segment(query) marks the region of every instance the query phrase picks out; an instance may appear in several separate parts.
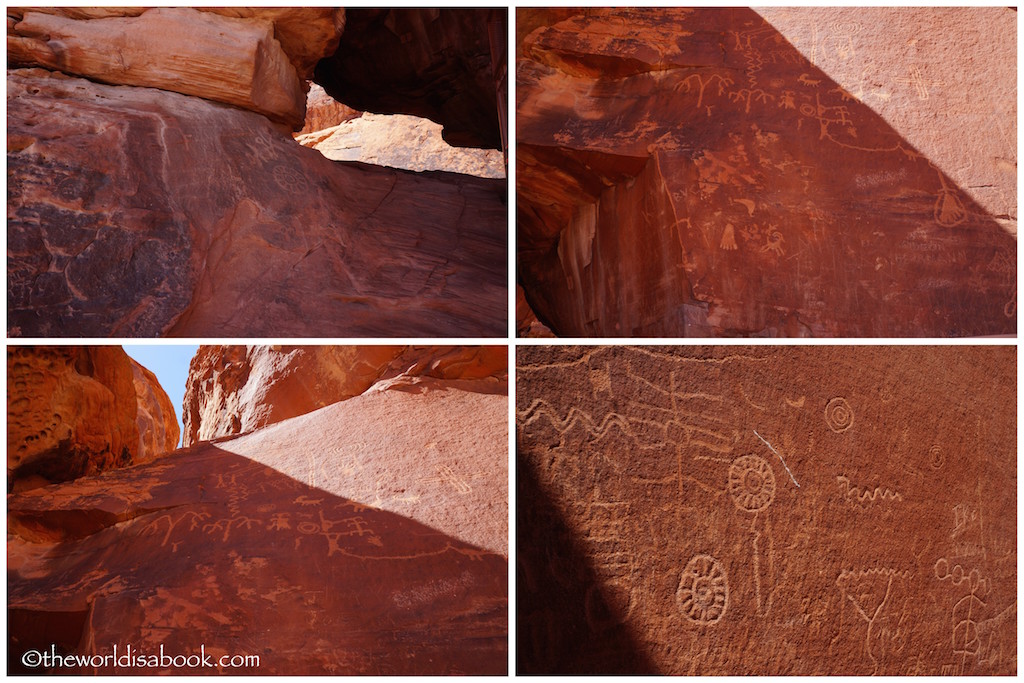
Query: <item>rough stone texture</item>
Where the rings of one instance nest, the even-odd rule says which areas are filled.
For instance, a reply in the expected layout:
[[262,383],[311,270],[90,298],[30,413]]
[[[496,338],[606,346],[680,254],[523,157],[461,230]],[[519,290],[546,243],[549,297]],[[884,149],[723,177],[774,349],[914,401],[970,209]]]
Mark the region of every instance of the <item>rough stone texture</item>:
[[[274,36],[302,79],[309,79],[316,64],[321,58],[334,52],[345,23],[345,13],[343,9],[312,7],[287,7],[283,8],[261,7],[195,7],[196,11],[230,17],[246,19],[250,25],[268,23],[272,24]],[[50,7],[46,8],[8,8],[8,41],[9,59],[18,54],[18,50],[32,50],[33,42],[17,35],[17,23],[28,12],[47,14],[78,20],[136,17],[153,10],[141,7]]]
[[13,28],[21,42],[8,42],[22,50],[9,50],[9,63],[19,66],[40,66],[112,84],[152,87],[230,104],[261,113],[276,121],[301,129],[305,113],[305,90],[297,72],[275,37],[272,23],[224,17],[187,8],[155,8],[138,16],[79,20],[28,11]]
[[297,138],[299,143],[318,150],[327,158],[338,161],[358,161],[376,165],[415,171],[438,170],[490,178],[505,178],[504,156],[501,151],[451,146],[443,140],[441,126],[426,119],[401,114],[383,115],[365,113],[361,117],[350,120],[328,130]]
[[[239,655],[260,655],[260,664],[229,672],[268,674],[504,674],[507,668],[507,421],[506,396],[469,392],[437,382],[429,391],[375,391],[240,437],[179,451],[161,461],[13,496],[8,499],[8,565],[9,651],[16,662],[26,650],[55,643],[61,652],[109,653],[113,645],[131,643],[137,652],[179,654]],[[82,673],[142,673],[146,671],[98,667]],[[197,673],[173,668],[167,673]]]
[[[518,278],[538,318],[560,336],[955,336],[1013,334],[1016,329],[1016,265],[1015,12],[1006,8],[950,8],[766,11],[769,21],[748,9],[557,9],[518,10],[517,95]],[[786,36],[769,23],[786,21]],[[792,34],[802,53],[785,39]]]
[[140,463],[149,461],[160,455],[177,448],[181,431],[177,419],[172,402],[153,373],[129,357],[137,402],[137,415],[136,419],[139,435],[139,445],[135,462]]
[[[30,488],[67,480],[130,464],[138,458],[153,455],[143,451],[137,424],[137,403],[131,359],[118,347],[67,347],[47,346],[31,347],[9,346],[7,354],[7,472],[8,490]],[[155,394],[160,391],[157,385],[151,390]]]
[[394,8],[386,9],[348,8],[346,15],[346,27],[336,52],[317,66],[314,80],[335,98],[356,109],[377,113],[404,113],[430,119],[444,126],[444,138],[450,145],[500,149],[502,145],[498,100],[498,83],[492,63],[490,25],[501,25],[496,34],[504,38],[508,11],[504,8]]
[[507,328],[507,213],[504,182],[443,173],[416,174],[332,161],[300,146],[261,115],[154,89],[108,86],[31,69],[8,73],[8,331],[11,336],[176,336],[197,337],[504,336]]
[[518,337],[555,337],[548,327],[539,321],[526,299],[522,287],[518,285],[516,287],[516,329]]
[[183,408],[184,446],[221,437],[247,432],[360,395],[379,381],[389,379],[388,386],[422,377],[454,381],[460,387],[482,392],[507,392],[507,347],[448,347],[376,346],[202,346],[191,363]]
[[1005,674],[1017,673],[1016,349],[1012,347],[616,347],[530,347],[517,348],[517,673],[812,674]]
[[306,116],[303,128],[296,133],[296,137],[319,132],[336,126],[346,121],[362,116],[363,112],[351,108],[343,104],[326,94],[322,87],[312,83],[306,97]]

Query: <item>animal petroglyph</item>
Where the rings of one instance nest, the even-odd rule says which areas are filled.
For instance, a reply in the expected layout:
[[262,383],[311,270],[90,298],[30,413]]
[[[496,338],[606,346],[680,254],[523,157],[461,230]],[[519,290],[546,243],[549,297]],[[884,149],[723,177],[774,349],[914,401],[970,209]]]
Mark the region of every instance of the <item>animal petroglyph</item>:
[[835,397],[828,402],[825,408],[825,417],[826,423],[833,432],[840,433],[844,432],[852,427],[854,420],[854,414],[852,409],[844,397]]
[[687,564],[682,573],[676,596],[677,603],[680,610],[689,621],[702,625],[711,625],[717,623],[727,610],[729,593],[727,579],[724,569],[719,561],[710,555],[699,554],[693,557]]

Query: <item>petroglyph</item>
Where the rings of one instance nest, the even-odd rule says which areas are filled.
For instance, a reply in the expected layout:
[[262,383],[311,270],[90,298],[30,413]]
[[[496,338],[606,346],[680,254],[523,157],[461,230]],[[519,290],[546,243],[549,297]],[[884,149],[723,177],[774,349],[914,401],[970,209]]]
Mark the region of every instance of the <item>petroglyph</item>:
[[749,512],[753,512],[766,509],[771,503],[775,494],[775,479],[771,468],[765,460],[755,455],[745,455],[736,459],[729,468],[728,479],[728,489],[734,503],[739,509]]
[[688,562],[681,575],[679,586],[676,593],[676,599],[679,609],[688,620],[699,625],[713,625],[721,619],[727,610],[729,593],[727,579],[721,563],[713,557],[703,554],[695,556]]
[[854,420],[854,413],[845,398],[837,397],[832,399],[826,404],[825,411],[825,417],[826,423],[833,432],[840,433],[844,432],[852,427]]
[[840,485],[845,501],[863,507],[878,503],[903,501],[902,495],[887,488],[876,487],[872,490],[868,488],[852,484],[847,477],[840,475],[835,478]]

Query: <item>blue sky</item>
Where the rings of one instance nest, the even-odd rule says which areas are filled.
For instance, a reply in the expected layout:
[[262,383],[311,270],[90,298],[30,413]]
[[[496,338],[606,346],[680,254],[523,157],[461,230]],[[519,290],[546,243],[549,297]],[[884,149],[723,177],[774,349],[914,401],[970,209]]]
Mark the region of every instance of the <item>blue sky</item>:
[[156,375],[162,387],[169,397],[174,407],[178,423],[183,432],[182,414],[181,412],[190,363],[198,349],[198,345],[124,345],[123,348],[128,355]]

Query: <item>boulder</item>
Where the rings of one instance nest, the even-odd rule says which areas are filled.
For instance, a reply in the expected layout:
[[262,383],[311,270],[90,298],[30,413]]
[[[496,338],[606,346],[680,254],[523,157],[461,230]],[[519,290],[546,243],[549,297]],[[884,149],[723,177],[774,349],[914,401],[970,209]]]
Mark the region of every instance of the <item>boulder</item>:
[[[130,643],[136,656],[180,656],[179,663],[146,668],[96,660],[60,673],[195,673],[415,675],[507,674],[508,573],[507,396],[438,386],[428,392],[389,390],[369,393],[247,434],[175,452],[170,458],[9,497],[9,647],[14,671],[24,672],[23,653],[34,650],[101,656]],[[215,668],[189,668],[183,657],[207,653]],[[215,667],[225,655],[236,657],[233,668]]]
[[440,379],[465,389],[494,392],[507,392],[507,347],[411,347],[377,346],[202,346],[192,361],[184,402],[185,446],[213,439],[248,432],[362,394],[385,379],[387,388],[417,384],[420,378]]
[[410,173],[330,160],[298,144],[263,116],[196,98],[148,88],[104,85],[34,69],[8,72],[8,329],[10,336],[172,336],[203,337],[502,336],[507,330],[507,207],[504,181],[441,173]]
[[426,119],[401,114],[383,115],[365,113],[360,117],[343,122],[331,129],[296,138],[301,144],[314,148],[330,159],[341,161],[358,161],[375,165],[416,171],[435,170],[492,178],[505,178],[504,156],[500,151],[451,146],[443,140],[441,126]]
[[139,442],[138,455],[134,461],[138,463],[151,461],[157,457],[177,448],[181,432],[172,402],[153,373],[129,357],[137,402],[137,414],[136,421],[139,433]]
[[[863,12],[767,11],[766,18],[747,8],[559,10],[521,9],[517,69],[517,135],[518,277],[534,310],[559,336],[963,336],[1012,334],[1016,329],[1015,133],[1004,124],[1016,118],[1013,60],[1015,15],[1011,9],[873,8]],[[1001,122],[983,146],[966,146],[961,130],[987,130],[984,120]],[[777,15],[794,28],[799,51],[771,22]],[[871,29],[891,26],[904,40]],[[894,111],[916,111],[892,119]]]
[[[152,375],[136,364],[118,347],[9,346],[7,357],[8,418],[7,423],[7,464],[8,490],[32,488],[52,482],[61,482],[150,459],[176,445],[177,429],[172,409],[166,431],[173,427],[174,444],[156,434],[140,435],[140,427],[155,410],[170,406],[169,400]],[[147,376],[145,382],[137,384],[132,377],[136,367]]]
[[518,347],[516,364],[517,520],[517,674],[810,675],[1017,675],[1017,352],[1013,346],[728,346],[713,347]]
[[317,65],[314,80],[336,99],[359,110],[382,114],[409,114],[430,119],[444,126],[443,138],[451,145],[495,149],[502,149],[500,98],[503,103],[505,90],[499,87],[505,62],[499,48],[505,45],[507,10],[503,8],[349,8],[346,13],[346,27],[336,51]]
[[154,8],[134,17],[114,17],[81,20],[27,11],[13,29],[19,38],[11,44],[22,48],[14,52],[9,46],[10,63],[19,66],[40,66],[112,84],[151,87],[196,96],[249,109],[296,128],[302,128],[306,95],[298,73],[274,36],[272,23],[231,18],[187,8]]
[[[288,7],[282,8],[260,7],[194,7],[195,11],[228,17],[245,19],[250,26],[262,23],[272,23],[274,36],[302,80],[311,77],[313,68],[320,59],[334,52],[345,22],[345,9],[314,7]],[[7,8],[9,60],[14,63],[12,51],[40,44],[18,35],[17,23],[29,12],[52,15],[77,20],[136,17],[159,8],[129,7],[50,7],[46,8]]]

